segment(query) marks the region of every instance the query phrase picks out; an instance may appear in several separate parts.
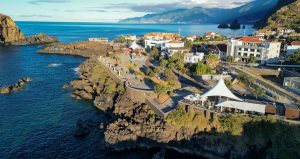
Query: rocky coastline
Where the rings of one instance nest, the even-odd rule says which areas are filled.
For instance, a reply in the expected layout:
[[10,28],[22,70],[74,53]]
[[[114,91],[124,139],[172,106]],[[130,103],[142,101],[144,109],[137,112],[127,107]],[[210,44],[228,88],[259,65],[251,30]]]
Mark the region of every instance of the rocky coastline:
[[41,44],[57,42],[58,40],[57,38],[52,36],[48,36],[44,34],[39,34],[27,37],[25,36],[14,21],[8,16],[0,13],[0,45],[24,45]]
[[120,45],[113,45],[109,43],[105,43],[86,41],[80,41],[82,42],[68,43],[54,43],[49,45],[41,50],[38,51],[38,53],[55,54],[62,54],[71,55],[80,56],[88,58],[93,57],[97,57],[101,55],[107,55],[113,52],[122,50]]
[[[99,66],[95,58],[89,58],[80,67],[80,79],[69,83],[74,92],[71,96],[76,99],[93,100],[95,107],[109,115],[111,119],[106,123],[100,123],[99,127],[105,135],[105,142],[103,146],[103,150],[116,151],[124,151],[132,149],[151,149],[155,148],[159,149],[164,148],[171,149],[181,153],[193,154],[193,155],[210,158],[225,158],[232,151],[232,147],[226,145],[233,144],[228,140],[221,141],[221,137],[214,137],[210,139],[210,135],[201,134],[201,130],[215,128],[219,125],[214,123],[206,124],[203,129],[199,129],[184,127],[177,127],[167,122],[156,115],[146,104],[134,102],[128,95],[125,88],[121,85],[117,84],[116,87],[120,87],[115,92],[111,93],[106,92],[108,86],[105,81],[106,80],[111,78],[106,74],[104,78],[95,79],[92,74],[94,71],[95,67]],[[89,130],[88,125],[80,123],[78,126],[79,128],[74,135],[77,136],[83,136],[87,134]],[[207,115],[204,120],[217,120],[217,116],[213,116]],[[194,135],[199,133],[200,135]]]
[[21,78],[18,82],[10,86],[5,86],[1,88],[0,89],[0,94],[8,94],[12,92],[16,92],[22,90],[23,88],[26,84],[27,83],[33,80],[31,79],[33,78],[28,77],[24,77],[26,78]]
[[[72,43],[70,44],[53,44],[41,52],[45,53],[66,54],[88,57],[86,61],[80,65],[79,74],[79,79],[71,82],[69,86],[63,87],[73,89],[72,97],[78,100],[90,100],[94,102],[95,107],[107,114],[109,118],[106,122],[98,123],[99,132],[103,133],[105,142],[101,142],[101,147],[104,152],[116,152],[139,149],[148,150],[152,149],[161,150],[154,154],[153,158],[163,158],[165,149],[206,158],[229,158],[233,159],[242,158],[279,158],[274,156],[279,156],[286,153],[280,152],[287,150],[285,146],[273,145],[279,142],[281,138],[289,138],[285,132],[291,128],[294,134],[299,130],[299,126],[290,126],[289,124],[281,122],[272,116],[253,117],[236,115],[237,116],[222,116],[201,110],[194,110],[181,105],[178,110],[169,115],[166,119],[162,119],[153,112],[148,105],[134,101],[122,83],[118,83],[111,78],[96,58],[100,55],[110,56],[110,51],[115,52],[109,45],[107,49],[92,55],[87,53],[87,48],[82,51],[76,47],[72,47],[72,52],[68,49],[63,49],[67,46],[81,45],[81,43]],[[80,120],[77,124],[78,129],[73,135],[83,137],[91,131],[91,125]],[[60,52],[51,51],[58,46],[62,46]],[[275,134],[272,134],[273,130],[281,130]],[[294,139],[290,139],[282,142],[286,143]]]

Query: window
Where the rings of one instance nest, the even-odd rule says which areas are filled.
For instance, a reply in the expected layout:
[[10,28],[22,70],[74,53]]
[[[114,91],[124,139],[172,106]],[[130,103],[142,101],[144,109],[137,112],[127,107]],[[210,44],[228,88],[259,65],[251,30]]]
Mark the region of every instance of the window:
[[247,56],[247,53],[244,53],[243,56]]
[[250,52],[254,52],[256,50],[254,49],[250,49]]
[[244,51],[248,51],[248,48],[244,48]]
[[260,58],[260,54],[257,54],[256,57]]
[[238,55],[241,56],[241,52],[238,52]]
[[240,51],[243,49],[241,48],[237,49]]

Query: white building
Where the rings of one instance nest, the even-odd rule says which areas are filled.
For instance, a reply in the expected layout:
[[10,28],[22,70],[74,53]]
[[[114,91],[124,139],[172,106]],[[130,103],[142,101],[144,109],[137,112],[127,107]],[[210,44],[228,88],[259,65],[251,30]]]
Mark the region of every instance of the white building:
[[136,41],[137,40],[137,36],[136,35],[132,35],[128,34],[130,35],[123,35],[121,36],[125,38],[125,40]]
[[289,44],[287,47],[287,55],[289,55],[294,54],[299,48],[300,50],[300,41],[293,41],[290,46]]
[[201,62],[204,58],[204,53],[189,53],[185,54],[184,58],[184,62],[187,63],[193,63],[191,64],[198,63],[200,60]]
[[166,43],[165,44],[165,48],[183,48],[184,46],[184,42],[178,41],[171,41]]
[[261,29],[261,30],[256,31],[255,35],[259,37],[263,38],[267,37],[268,38],[271,36],[273,36],[277,33],[274,31],[265,29]]
[[259,37],[255,36],[247,36],[243,37],[237,37],[229,39],[227,47],[227,57],[230,56],[234,57],[235,61],[242,61],[247,62],[251,56],[253,56],[262,63],[269,62],[275,62],[277,61],[280,54],[280,52],[281,42],[271,41],[266,41],[263,39]]
[[214,32],[207,32],[204,34],[204,38],[207,39],[211,40],[217,37],[221,37],[222,35],[218,33]]
[[87,40],[94,42],[108,42],[109,41],[108,38],[90,38]]
[[172,48],[178,47],[176,48],[183,47],[184,47],[184,43],[183,42],[179,42],[180,38],[181,38],[179,34],[171,33],[149,33],[144,36],[145,40],[145,49],[149,50],[153,48],[154,47],[158,47],[162,49],[160,50],[163,50],[167,48],[174,47]]
[[193,41],[197,40],[197,35],[189,35],[191,36],[187,36],[186,39],[192,41],[190,42],[195,42]]
[[277,28],[277,33],[279,36],[282,35],[286,35],[292,33],[296,32],[295,31],[295,30],[287,28]]

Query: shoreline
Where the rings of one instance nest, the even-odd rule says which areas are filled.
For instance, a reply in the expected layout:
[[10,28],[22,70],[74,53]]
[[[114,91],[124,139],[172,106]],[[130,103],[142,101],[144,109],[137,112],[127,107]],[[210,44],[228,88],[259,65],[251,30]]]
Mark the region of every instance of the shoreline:
[[[96,107],[111,117],[109,121],[104,123],[99,123],[99,128],[104,134],[104,141],[103,150],[125,151],[129,149],[143,148],[157,148],[157,145],[165,145],[165,148],[170,148],[178,152],[186,154],[192,154],[198,157],[217,158],[244,158],[248,157],[252,158],[256,157],[267,158],[272,156],[279,151],[277,147],[270,145],[270,142],[279,142],[281,138],[284,134],[285,130],[294,129],[293,134],[297,131],[299,127],[278,120],[272,116],[229,116],[223,117],[204,110],[186,110],[189,109],[181,106],[165,119],[157,116],[149,106],[142,102],[138,102],[133,99],[124,85],[114,81],[100,64],[96,55],[87,59],[80,65],[79,74],[79,79],[71,82],[73,92],[72,96],[76,99],[80,99],[93,100]],[[275,129],[280,129],[278,134],[268,135]],[[73,55],[73,53],[62,52],[63,55]],[[108,52],[102,51],[101,53],[109,56]],[[83,136],[87,130],[83,129]],[[279,148],[285,148],[280,145]],[[258,131],[253,132],[254,129]]]

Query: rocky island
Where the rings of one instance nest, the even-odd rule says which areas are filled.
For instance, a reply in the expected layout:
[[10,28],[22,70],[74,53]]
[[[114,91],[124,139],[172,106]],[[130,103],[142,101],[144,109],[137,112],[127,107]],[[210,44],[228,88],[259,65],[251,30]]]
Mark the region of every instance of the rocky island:
[[27,37],[23,34],[16,24],[10,17],[6,15],[0,14],[0,45],[24,45],[37,44],[48,43],[57,42],[57,38],[55,37],[48,36],[44,34],[40,34]]
[[5,86],[1,88],[0,89],[0,94],[8,94],[12,92],[13,91],[20,91],[26,84],[27,83],[33,80],[31,79],[33,78],[27,77],[20,79],[18,82],[10,86]]

